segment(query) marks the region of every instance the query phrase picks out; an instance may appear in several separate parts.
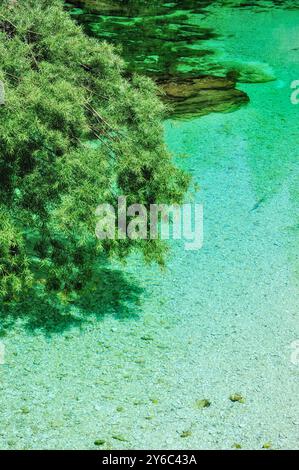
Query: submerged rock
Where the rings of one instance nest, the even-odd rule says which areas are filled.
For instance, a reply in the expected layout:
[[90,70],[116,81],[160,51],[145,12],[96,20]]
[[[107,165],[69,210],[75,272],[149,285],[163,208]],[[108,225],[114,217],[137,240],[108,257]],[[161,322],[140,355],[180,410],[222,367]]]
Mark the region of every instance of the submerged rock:
[[128,442],[126,438],[121,435],[114,435],[111,437],[115,440],[117,440],[121,442]]
[[107,442],[103,439],[97,439],[94,441],[94,445],[99,446],[101,446],[105,444]]
[[148,335],[143,335],[145,336],[141,336],[141,340],[146,341],[153,341],[154,339],[152,336]]
[[272,447],[272,442],[267,442],[263,444],[262,448],[265,449],[271,449]]
[[173,80],[160,83],[160,86],[164,93],[164,100],[171,105],[170,117],[181,118],[186,119],[207,114],[211,112],[230,112],[249,102],[249,98],[247,94],[235,88],[235,81],[229,78],[208,76],[202,76],[204,77]]
[[21,407],[21,410],[20,410],[22,414],[28,414],[30,413],[30,409],[26,406]]
[[241,444],[237,443],[234,443],[232,447],[232,448],[237,449],[242,449],[242,448]]
[[211,402],[207,399],[198,399],[200,400],[196,400],[195,405],[196,408],[201,409],[206,408],[211,406]]
[[187,438],[191,436],[192,435],[192,431],[190,430],[186,430],[188,431],[183,431],[180,435],[181,438]]
[[159,400],[156,398],[150,398],[150,401],[155,405],[159,404]]
[[247,83],[264,83],[277,80],[272,68],[267,64],[256,62],[228,61],[223,64],[227,70],[227,76],[232,78],[238,82]]
[[230,395],[229,399],[233,402],[238,402],[244,404],[246,400],[245,401],[245,397],[244,397],[240,394],[237,393],[235,394]]

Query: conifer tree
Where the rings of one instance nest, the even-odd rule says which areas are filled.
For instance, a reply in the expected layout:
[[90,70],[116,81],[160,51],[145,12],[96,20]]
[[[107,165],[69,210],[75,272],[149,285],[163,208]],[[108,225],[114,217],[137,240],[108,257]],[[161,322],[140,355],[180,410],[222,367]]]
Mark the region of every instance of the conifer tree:
[[139,76],[129,76],[121,59],[109,45],[86,36],[80,27],[71,20],[59,0],[1,0],[0,5],[0,81],[5,92],[5,98],[0,110],[0,298],[7,302],[18,300],[31,289],[38,289],[42,292],[67,296],[80,290],[92,276],[95,265],[105,264],[111,255],[125,258],[135,248],[142,251],[146,260],[163,262],[165,248],[160,241],[98,240],[95,236],[95,208],[104,201],[115,205],[118,195],[126,195],[129,203],[181,203],[188,184],[188,177],[174,165],[163,141],[163,106],[156,96],[156,87],[150,79]]

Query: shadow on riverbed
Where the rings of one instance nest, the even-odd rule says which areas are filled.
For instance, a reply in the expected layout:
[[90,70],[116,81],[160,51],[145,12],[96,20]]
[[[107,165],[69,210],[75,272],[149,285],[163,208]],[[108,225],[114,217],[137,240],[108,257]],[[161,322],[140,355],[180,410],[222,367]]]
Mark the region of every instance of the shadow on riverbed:
[[47,336],[56,333],[60,333],[73,327],[81,327],[93,318],[100,320],[106,315],[111,315],[120,320],[129,319],[135,319],[139,318],[142,289],[138,284],[137,280],[119,270],[102,269],[99,278],[83,292],[83,290],[75,301],[71,303],[58,302],[56,298],[52,298],[49,296],[42,296],[35,292],[31,292],[30,296],[17,304],[13,306],[0,305],[0,337],[5,336],[7,331],[13,327],[18,323],[30,333],[39,332],[44,332]]

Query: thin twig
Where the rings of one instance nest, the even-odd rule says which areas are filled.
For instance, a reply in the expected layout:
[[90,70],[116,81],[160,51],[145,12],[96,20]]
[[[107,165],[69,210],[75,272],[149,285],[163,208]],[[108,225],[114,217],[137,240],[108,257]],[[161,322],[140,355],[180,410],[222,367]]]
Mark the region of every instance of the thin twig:
[[111,151],[112,151],[111,147],[109,146],[105,140],[101,138],[101,137],[93,127],[90,127],[90,129],[97,138],[99,140]]
[[[7,22],[12,26],[13,26],[15,30],[18,30],[17,26],[10,20],[6,17],[4,15],[0,14],[0,16],[3,20]],[[40,35],[42,35],[42,33],[37,32],[30,29],[28,29],[27,32],[29,32],[33,34]]]

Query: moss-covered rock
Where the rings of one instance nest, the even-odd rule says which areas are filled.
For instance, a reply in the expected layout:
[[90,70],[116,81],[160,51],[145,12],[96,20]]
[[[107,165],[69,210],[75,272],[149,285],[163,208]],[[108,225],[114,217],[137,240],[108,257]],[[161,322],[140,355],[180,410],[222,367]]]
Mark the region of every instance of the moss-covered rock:
[[264,443],[262,447],[263,449],[267,449],[268,450],[272,448],[273,446],[272,442],[269,441],[269,442]]
[[234,80],[222,77],[204,76],[197,78],[179,79],[175,81],[162,82],[160,85],[164,93],[164,99],[170,106],[169,116],[172,117],[185,119],[204,115],[213,112],[230,112],[249,102],[249,98],[246,93],[236,89]]
[[94,445],[97,446],[101,446],[105,445],[106,441],[103,439],[97,439],[94,441]]
[[244,397],[240,394],[239,393],[235,393],[235,394],[230,395],[229,400],[230,398],[230,401],[234,402],[238,402],[244,404],[246,401],[245,397]]
[[211,406],[211,401],[207,399],[197,399],[195,403],[195,407],[198,409],[202,409],[207,408]]

